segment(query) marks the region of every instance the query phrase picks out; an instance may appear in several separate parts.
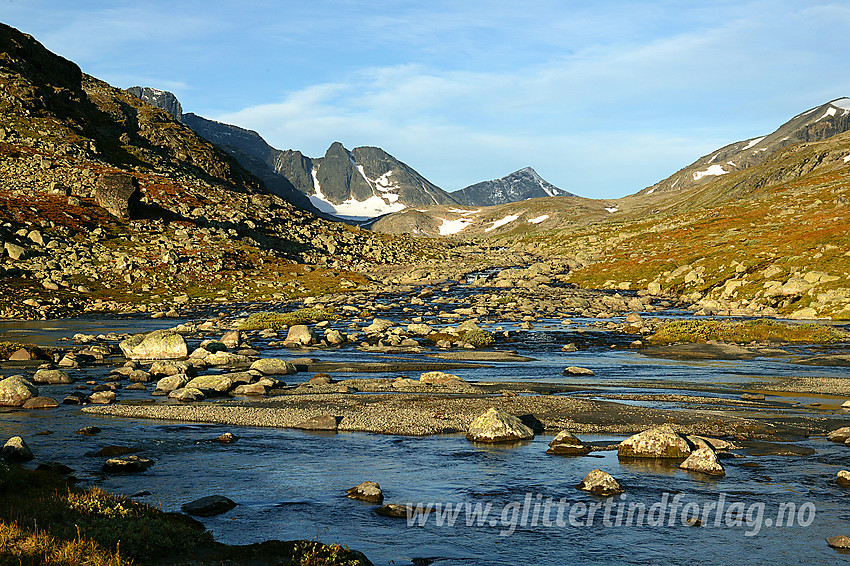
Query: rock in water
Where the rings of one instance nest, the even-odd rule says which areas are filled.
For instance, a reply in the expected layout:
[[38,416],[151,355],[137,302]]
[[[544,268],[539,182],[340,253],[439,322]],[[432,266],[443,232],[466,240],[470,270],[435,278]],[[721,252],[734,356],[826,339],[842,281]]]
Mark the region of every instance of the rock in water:
[[580,375],[593,376],[594,372],[588,368],[584,368],[575,366],[570,366],[565,369],[563,373],[566,375]]
[[850,537],[843,535],[837,535],[826,539],[829,546],[838,549],[850,549]]
[[366,481],[354,487],[346,490],[347,497],[372,503],[381,504],[384,498],[379,484],[371,481]]
[[221,435],[215,439],[215,441],[223,444],[227,444],[232,443],[237,441],[239,437],[230,432],[226,432]]
[[843,443],[850,437],[850,427],[842,427],[832,431],[827,435],[827,439],[834,442]]
[[419,382],[437,385],[442,385],[454,382],[459,382],[464,381],[458,376],[440,371],[429,371],[420,375]]
[[534,438],[534,432],[516,417],[496,408],[490,408],[472,422],[467,432],[466,438],[471,441],[492,443],[507,442]]
[[41,384],[67,384],[72,383],[72,380],[67,372],[61,370],[51,369],[42,369],[35,372],[33,376],[33,382]]
[[286,339],[284,341],[284,346],[289,347],[307,346],[312,344],[316,341],[316,337],[312,329],[305,325],[295,325],[289,328]]
[[0,452],[0,455],[6,460],[10,462],[23,462],[31,460],[35,457],[25,441],[20,436],[16,436],[9,439],[5,444]]
[[842,470],[837,473],[836,483],[840,486],[845,488],[850,487],[850,471]]
[[636,434],[623,441],[618,447],[618,456],[623,457],[650,458],[685,458],[691,454],[692,449],[687,440],[675,432],[669,423],[661,426]]
[[39,396],[31,398],[23,403],[22,408],[27,409],[40,409],[55,408],[59,406],[58,402],[55,398]]
[[277,358],[262,358],[252,363],[250,369],[258,371],[265,375],[289,375],[297,373],[295,366],[290,362]]
[[712,449],[708,447],[704,447],[698,449],[691,453],[683,463],[679,467],[683,469],[694,471],[710,475],[719,476],[725,476],[725,470]]
[[206,517],[210,516],[219,515],[232,509],[238,504],[226,497],[218,495],[210,495],[182,505],[181,510],[190,515]]
[[565,430],[559,433],[549,444],[550,447],[547,451],[548,454],[571,455],[587,455],[590,451],[590,447],[583,445],[579,439],[569,431]]
[[145,471],[154,464],[154,460],[133,455],[127,455],[129,456],[112,458],[108,459],[103,466],[102,471],[109,473],[133,473]]
[[105,209],[114,216],[121,219],[128,219],[139,209],[141,195],[138,181],[135,176],[124,173],[107,173],[100,176],[95,187],[95,197],[98,205]]
[[0,380],[0,406],[22,406],[28,399],[39,396],[38,389],[28,380],[21,376],[17,375]]
[[119,345],[125,356],[130,359],[152,360],[171,359],[180,359],[188,357],[188,348],[183,336],[176,332],[164,329],[154,331],[146,335],[137,335],[124,340]]
[[414,516],[416,512],[415,508],[409,505],[393,504],[386,504],[376,509],[375,513],[382,516],[394,518],[406,518]]
[[619,494],[625,491],[616,480],[608,473],[598,469],[594,469],[586,475],[577,487],[582,490],[601,496],[606,497]]

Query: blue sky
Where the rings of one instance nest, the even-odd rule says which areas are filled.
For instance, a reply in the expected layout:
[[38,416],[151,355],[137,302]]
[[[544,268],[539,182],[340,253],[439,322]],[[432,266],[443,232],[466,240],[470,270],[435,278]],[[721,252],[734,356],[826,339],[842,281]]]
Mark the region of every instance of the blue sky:
[[320,157],[336,139],[349,148],[365,144],[382,147],[449,192],[530,165],[554,185],[587,197],[612,198],[639,191],[722,145],[768,133],[799,112],[850,93],[850,75],[845,68],[850,45],[850,3],[806,1],[537,1],[308,1],[84,1],[0,0],[0,20],[33,35],[50,49],[78,63],[84,71],[120,87],[151,86],[175,92],[186,111],[256,130],[273,146]]

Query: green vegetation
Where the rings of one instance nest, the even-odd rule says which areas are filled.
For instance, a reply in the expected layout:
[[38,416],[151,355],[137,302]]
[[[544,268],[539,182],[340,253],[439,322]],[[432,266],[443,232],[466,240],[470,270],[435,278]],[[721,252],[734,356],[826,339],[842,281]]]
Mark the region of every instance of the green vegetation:
[[0,563],[28,566],[54,565],[121,566],[143,563],[169,564],[216,563],[293,566],[355,566],[368,563],[358,554],[338,544],[328,545],[315,541],[274,541],[244,546],[229,546],[216,543],[201,523],[183,514],[163,512],[153,507],[94,488],[84,490],[72,487],[56,473],[47,471],[31,471],[0,463]]
[[730,342],[749,342],[754,341],[816,343],[833,343],[849,340],[850,335],[842,330],[828,326],[813,323],[803,324],[788,324],[769,319],[758,319],[745,321],[717,320],[679,320],[670,322],[662,326],[649,340],[654,343],[689,342],[705,342],[711,340]]
[[339,318],[339,315],[329,310],[321,308],[303,308],[292,312],[286,313],[267,312],[253,313],[249,317],[241,327],[241,330],[280,329],[299,324],[313,323],[326,320],[335,320]]
[[5,341],[0,343],[0,360],[8,360],[11,355],[21,349],[23,349],[29,352],[30,356],[35,359],[48,359],[48,355],[43,349],[31,344],[24,344]]
[[495,342],[495,337],[491,332],[481,329],[473,329],[462,333],[460,340],[477,348],[487,347],[493,345]]

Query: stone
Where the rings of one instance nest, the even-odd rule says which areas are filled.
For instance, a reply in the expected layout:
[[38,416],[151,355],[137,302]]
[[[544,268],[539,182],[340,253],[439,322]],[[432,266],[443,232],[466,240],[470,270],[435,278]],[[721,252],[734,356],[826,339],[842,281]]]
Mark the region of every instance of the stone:
[[22,408],[27,409],[40,409],[55,408],[59,406],[58,401],[51,397],[40,396],[36,397],[32,397],[23,403]]
[[197,368],[192,364],[187,361],[159,360],[152,364],[148,371],[149,374],[154,377],[165,377],[180,374],[184,374],[191,377],[197,376]]
[[172,375],[163,378],[158,381],[155,388],[155,392],[165,393],[169,393],[177,389],[184,388],[189,381],[188,375],[180,374]]
[[319,415],[295,425],[293,428],[305,430],[318,430],[335,431],[338,427],[338,420],[335,416],[329,415]]
[[839,486],[847,488],[850,487],[850,471],[842,470],[837,473],[836,482]]
[[308,384],[316,386],[317,385],[329,385],[333,383],[333,381],[329,374],[322,373],[318,373],[309,380],[308,379]]
[[850,427],[842,427],[832,431],[827,434],[827,439],[833,442],[843,443],[850,438]]
[[725,470],[719,461],[714,451],[708,446],[699,448],[691,453],[680,465],[681,469],[698,472],[715,476],[725,476]]
[[218,515],[226,512],[234,508],[237,504],[229,498],[219,495],[211,495],[194,500],[181,506],[181,510],[185,513],[196,516],[206,517]]
[[570,366],[565,369],[563,373],[566,375],[580,375],[593,376],[594,372],[590,369],[573,366]]
[[33,383],[44,384],[69,384],[73,382],[69,374],[65,371],[52,369],[42,369],[35,372],[32,379]]
[[754,394],[750,393],[744,393],[740,395],[741,400],[758,401],[765,401],[765,395],[758,393]]
[[297,373],[295,365],[288,361],[277,358],[262,358],[251,363],[250,369],[258,371],[264,375],[291,375]]
[[16,261],[26,259],[27,253],[26,249],[18,245],[11,242],[5,242],[4,247],[5,251],[11,259]]
[[201,391],[206,395],[222,395],[227,393],[233,386],[233,380],[226,375],[205,375],[194,378],[186,384],[185,388],[193,388]]
[[577,437],[567,430],[563,430],[549,443],[550,448],[547,450],[547,454],[552,454],[574,456],[587,455],[591,450],[589,446],[585,446]]
[[116,395],[114,391],[96,391],[91,394],[87,399],[88,402],[94,404],[110,404],[116,400]]
[[599,469],[594,469],[588,473],[578,485],[578,489],[592,493],[600,496],[607,497],[619,494],[625,491],[618,482],[609,474]]
[[136,473],[145,471],[154,464],[153,460],[135,455],[129,455],[120,457],[110,458],[102,466],[102,471],[108,473]]
[[838,549],[850,549],[850,537],[843,535],[839,535],[827,538],[826,541],[830,547]]
[[429,371],[431,372],[426,372],[420,375],[419,380],[420,382],[429,384],[438,385],[449,384],[447,383],[465,381],[458,377],[458,376],[440,371]]
[[239,385],[232,390],[231,394],[238,396],[258,396],[267,395],[268,389],[265,385],[258,382],[259,383],[243,384]]
[[32,359],[32,356],[29,351],[24,348],[20,348],[14,352],[8,357],[9,361],[28,361]]
[[237,330],[232,330],[225,333],[221,338],[220,343],[230,349],[234,349],[238,348],[242,345],[243,341],[242,333]]
[[7,441],[0,452],[0,456],[4,459],[10,462],[23,462],[31,460],[35,457],[25,441],[19,436],[14,436]]
[[685,458],[690,455],[692,450],[688,441],[673,430],[672,426],[667,424],[633,435],[622,442],[618,447],[618,457],[649,458]]
[[126,358],[138,360],[153,360],[180,359],[188,357],[188,347],[182,335],[171,330],[157,330],[145,335],[137,335],[122,341],[119,345]]
[[342,344],[346,342],[346,338],[339,330],[335,329],[330,329],[325,332],[325,339],[329,344],[333,345],[337,345]]
[[220,443],[227,444],[236,442],[238,439],[238,437],[232,433],[226,432],[221,435],[214,440]]
[[578,347],[573,343],[569,343],[562,346],[561,351],[570,353],[578,351]]
[[141,204],[141,194],[138,181],[135,176],[124,173],[105,173],[100,176],[95,185],[95,197],[97,204],[119,219],[128,219],[135,215]]
[[346,491],[347,497],[381,505],[383,501],[384,497],[379,484],[372,481],[365,481],[360,484],[347,490]]
[[467,439],[476,442],[485,442],[490,443],[509,442],[534,438],[534,434],[532,430],[516,417],[496,408],[491,408],[473,420],[469,427],[466,435]]
[[419,511],[428,512],[428,509],[417,510],[413,506],[397,504],[386,504],[376,509],[375,513],[382,516],[393,518],[403,518],[405,519],[412,516]]
[[289,328],[284,344],[285,347],[291,347],[308,346],[312,344],[316,341],[316,337],[312,329],[305,325],[295,325]]
[[2,380],[0,380],[0,406],[22,406],[27,400],[38,396],[38,390],[30,381],[19,375],[15,375]]
[[181,388],[171,391],[168,395],[169,399],[174,399],[185,402],[192,402],[204,400],[206,397],[204,393],[199,389],[188,387]]
[[96,426],[90,426],[82,428],[76,431],[76,433],[85,436],[93,436],[100,433],[101,429]]

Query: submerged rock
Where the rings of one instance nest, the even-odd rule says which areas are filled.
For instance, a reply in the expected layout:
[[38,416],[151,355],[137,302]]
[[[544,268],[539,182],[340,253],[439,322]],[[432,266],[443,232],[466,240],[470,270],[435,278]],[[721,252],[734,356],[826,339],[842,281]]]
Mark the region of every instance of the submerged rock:
[[366,481],[354,487],[346,490],[347,497],[372,503],[381,504],[384,498],[379,484],[371,481]]
[[601,496],[606,497],[619,494],[625,491],[616,480],[609,474],[599,469],[594,469],[586,475],[577,487],[582,490]]
[[206,517],[218,515],[226,512],[234,508],[237,504],[229,498],[219,495],[206,496],[185,504],[181,506],[181,510],[190,515]]
[[518,418],[499,409],[490,408],[471,423],[466,436],[468,440],[479,442],[498,443],[529,439],[534,437],[533,431]]
[[688,441],[673,430],[672,426],[666,424],[661,426],[636,434],[623,441],[618,447],[618,456],[623,457],[648,458],[685,458],[691,454],[692,448]]

